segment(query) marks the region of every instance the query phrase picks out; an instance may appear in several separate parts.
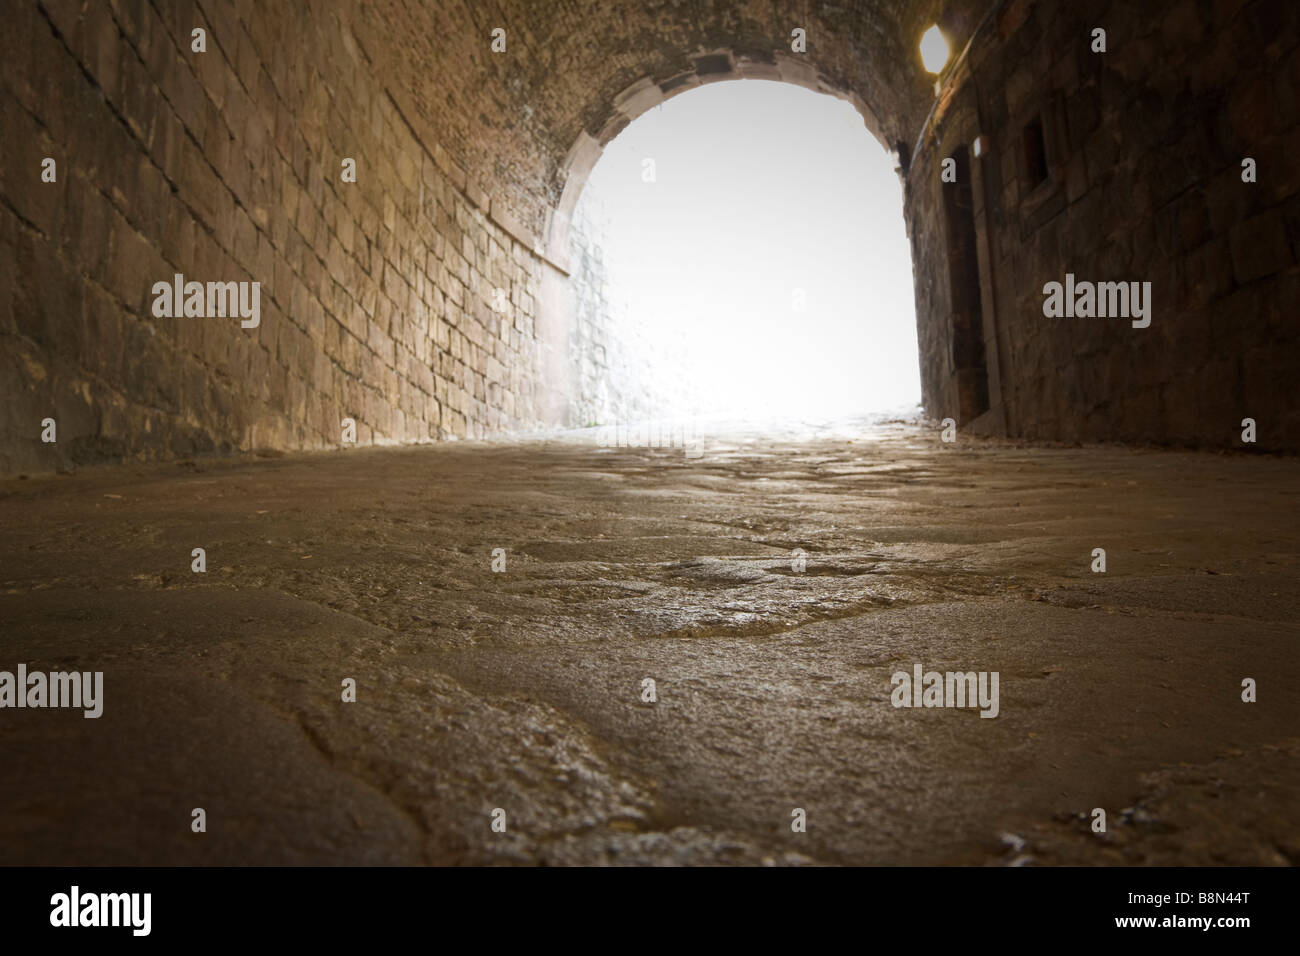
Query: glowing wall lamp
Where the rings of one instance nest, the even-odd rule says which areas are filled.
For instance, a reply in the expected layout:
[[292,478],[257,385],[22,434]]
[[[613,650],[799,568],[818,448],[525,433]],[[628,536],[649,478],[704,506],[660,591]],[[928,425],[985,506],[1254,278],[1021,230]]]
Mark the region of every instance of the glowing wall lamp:
[[947,63],[949,56],[949,47],[947,42],[937,25],[932,25],[922,36],[920,43],[920,51],[924,68],[931,74],[939,74]]

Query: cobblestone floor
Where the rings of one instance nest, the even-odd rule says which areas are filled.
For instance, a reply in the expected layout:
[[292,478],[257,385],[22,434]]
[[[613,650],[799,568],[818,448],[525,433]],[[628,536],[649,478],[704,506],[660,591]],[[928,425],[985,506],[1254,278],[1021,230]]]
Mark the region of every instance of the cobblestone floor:
[[[969,439],[947,446],[932,431],[899,423],[809,439],[748,437],[705,440],[697,460],[676,449],[606,449],[572,440],[481,443],[111,468],[0,483],[0,669],[104,671],[104,714],[96,721],[75,710],[0,709],[0,863],[975,863],[1295,863],[1300,852],[1300,522],[1300,464],[1295,459],[1107,447],[1048,447]],[[999,672],[999,716],[983,720],[974,708],[895,709],[890,676],[920,663],[926,670]],[[1107,834],[1090,831],[1090,812],[1107,810]],[[191,833],[191,810],[205,808],[207,832]],[[207,573],[191,572],[191,550],[205,548]],[[1258,703],[1242,703],[1245,677],[1258,681]],[[1106,549],[1107,573],[1091,572],[1094,548]],[[793,809],[806,811],[807,832],[791,832]],[[343,679],[356,680],[356,703],[341,701]],[[642,701],[643,679],[654,679],[657,702]],[[491,830],[493,809],[505,810],[506,832]],[[505,549],[505,572],[492,572],[493,549]]]

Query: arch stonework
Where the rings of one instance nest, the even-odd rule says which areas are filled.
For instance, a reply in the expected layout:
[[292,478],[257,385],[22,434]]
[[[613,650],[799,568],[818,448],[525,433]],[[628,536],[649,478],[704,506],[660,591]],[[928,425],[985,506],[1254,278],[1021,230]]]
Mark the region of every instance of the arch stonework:
[[[519,1],[497,5],[492,19],[467,0],[430,4],[405,0],[375,0],[358,6],[349,24],[367,48],[384,48],[389,56],[371,59],[390,87],[400,89],[412,112],[466,169],[476,169],[494,192],[534,233],[543,230],[547,211],[560,205],[576,146],[589,137],[603,145],[642,110],[695,84],[740,77],[779,79],[853,98],[872,132],[888,144],[913,136],[932,99],[932,78],[921,67],[917,46],[922,30],[937,20],[958,39],[968,35],[990,6],[989,0],[852,0],[835,4],[765,0],[654,1],[631,4],[593,0],[541,5]],[[484,40],[496,25],[507,30],[507,52],[493,56]],[[792,30],[805,30],[806,53],[791,52]],[[489,91],[491,110],[478,101]]]
[[738,56],[731,50],[716,50],[691,57],[692,69],[666,78],[642,77],[614,97],[610,113],[597,135],[583,130],[565,156],[560,168],[560,180],[563,184],[559,200],[547,213],[542,231],[545,238],[543,247],[554,261],[562,261],[566,250],[570,221],[588,177],[608,144],[640,115],[678,95],[709,83],[750,79],[790,83],[823,94],[835,96],[851,103],[863,119],[866,129],[888,149],[884,128],[878,116],[857,93],[838,87],[814,67],[803,54],[776,52],[769,63]]

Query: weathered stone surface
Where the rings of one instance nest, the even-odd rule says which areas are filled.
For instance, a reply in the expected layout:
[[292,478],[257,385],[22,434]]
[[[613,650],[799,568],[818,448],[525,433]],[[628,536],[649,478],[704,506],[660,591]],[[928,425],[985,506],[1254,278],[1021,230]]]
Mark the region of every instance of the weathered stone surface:
[[[985,288],[987,350],[1001,386],[989,401],[1010,434],[1062,439],[1148,441],[1224,447],[1237,445],[1242,417],[1267,420],[1275,431],[1260,447],[1276,450],[1300,449],[1295,403],[1280,378],[1272,401],[1256,388],[1246,400],[1243,387],[1268,375],[1245,362],[1233,337],[1208,338],[1206,328],[1250,327],[1275,355],[1267,365],[1300,367],[1298,327],[1274,315],[1297,276],[1296,244],[1284,223],[1297,188],[1294,159],[1279,156],[1279,143],[1294,140],[1300,111],[1283,78],[1300,69],[1296,11],[1264,1],[1211,6],[1179,0],[1139,5],[1083,3],[1049,7],[1012,4],[1004,7],[993,30],[975,37],[970,67],[921,139],[907,178],[907,213],[914,251],[923,388],[928,413],[967,422],[973,417],[962,402],[962,371],[945,360],[956,325],[946,283],[928,278],[945,274],[944,222],[937,198],[940,160],[982,132],[991,148],[977,163],[977,184],[989,192],[977,225],[993,288]],[[1133,329],[1123,319],[1044,319],[1042,284],[1062,280],[1067,272],[1093,281],[1152,281],[1154,310],[1150,329]],[[1026,180],[1022,136],[1031,122],[1043,123],[1049,179],[1039,186]],[[1049,63],[1071,68],[1038,69],[1016,84],[1029,51],[1045,52]],[[1090,52],[1090,33],[1098,25],[1108,30],[1108,53]],[[1083,365],[1099,361],[1125,370],[1104,376],[1081,374]],[[1287,39],[1258,43],[1258,23],[1267,21]],[[1242,159],[1259,161],[1258,183],[1242,182]]]
[[[676,449],[607,450],[573,441],[371,449],[243,462],[187,461],[0,482],[0,608],[10,655],[0,666],[104,671],[104,715],[92,721],[71,710],[4,710],[6,771],[0,778],[0,864],[710,863],[1015,863],[1000,834],[1019,835],[1039,863],[1285,864],[1298,849],[1297,660],[1300,530],[1288,521],[1300,468],[1293,459],[1097,447],[1034,447],[965,438],[946,446],[933,428],[893,427],[806,442],[770,435],[704,440],[697,460]],[[891,707],[891,673],[918,662],[940,670],[1000,671],[1000,713]],[[1078,815],[1106,807],[1111,830],[1098,840]],[[190,573],[190,548],[207,547],[207,573]],[[1244,676],[1259,680],[1259,704],[1240,701]],[[193,807],[208,809],[208,833],[189,832]],[[808,833],[791,833],[790,810],[807,809]],[[1091,573],[1092,548],[1107,548],[1107,573]],[[507,809],[508,833],[490,832],[493,808]],[[357,702],[341,702],[342,678],[357,680]],[[656,680],[658,702],[641,702],[643,678]],[[507,551],[505,572],[490,570],[496,547]]]
[[[471,195],[434,142],[420,141],[330,5],[214,6],[207,53],[190,52],[190,28],[202,24],[198,10],[98,2],[83,5],[19,3],[6,13],[5,48],[28,47],[22,62],[4,72],[3,111],[5,150],[0,259],[16,267],[0,329],[6,356],[32,355],[5,377],[6,421],[0,471],[48,470],[74,463],[73,442],[132,458],[164,457],[195,449],[311,448],[338,445],[345,416],[357,420],[359,441],[373,442],[436,440],[536,424],[540,344],[531,330],[542,261],[514,254],[523,230],[504,212],[488,220],[482,190]],[[260,281],[263,324],[247,331],[232,320],[154,317],[150,289],[177,271],[197,281]],[[529,333],[491,336],[497,356],[489,365],[483,321],[497,287],[507,295],[507,314]],[[84,420],[65,417],[70,400],[90,393],[100,413]],[[433,370],[467,388],[452,404],[433,381]],[[59,420],[59,444],[40,444],[40,421],[50,415]],[[49,155],[58,161],[58,183],[40,183],[40,160]],[[357,159],[357,183],[340,181],[342,158]],[[448,318],[448,299],[470,316]]]

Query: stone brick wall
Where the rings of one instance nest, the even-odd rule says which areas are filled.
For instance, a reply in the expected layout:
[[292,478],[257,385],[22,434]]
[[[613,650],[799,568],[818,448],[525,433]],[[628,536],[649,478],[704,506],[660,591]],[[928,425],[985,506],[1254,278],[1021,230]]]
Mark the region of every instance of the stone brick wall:
[[687,371],[688,366],[680,346],[636,322],[626,301],[619,297],[619,264],[609,246],[610,219],[602,200],[587,189],[574,212],[568,238],[568,260],[571,269],[568,355],[570,366],[567,424],[571,427],[624,424],[653,419],[689,418],[699,413],[699,394]]
[[569,354],[574,394],[569,407],[569,426],[580,427],[603,424],[626,413],[628,404],[635,402],[635,396],[628,394],[631,385],[629,371],[615,352],[622,343],[612,333],[624,323],[625,312],[620,301],[612,297],[611,282],[606,260],[606,231],[601,206],[587,195],[573,219],[568,238],[568,259],[572,274],[572,302],[573,318],[570,328]]
[[[899,69],[918,26],[940,0],[863,2],[795,15],[760,2],[729,2],[702,9],[680,4],[532,4],[518,0],[488,8],[462,0],[284,0],[14,0],[4,11],[0,114],[6,144],[0,170],[0,472],[39,471],[86,463],[237,450],[338,447],[343,418],[355,419],[359,443],[431,440],[575,420],[584,401],[568,349],[584,342],[569,305],[575,288],[567,274],[568,220],[586,168],[574,168],[574,149],[605,142],[651,101],[698,84],[743,75],[780,77],[852,98],[882,138],[913,126],[925,78]],[[262,317],[254,330],[228,318],[158,318],[151,313],[152,286],[178,273],[195,282],[260,282]],[[788,53],[794,25],[815,38],[806,58]],[[44,157],[57,161],[57,182],[39,181]],[[57,420],[57,443],[39,441],[45,418]],[[356,183],[339,179],[344,157],[357,160]],[[491,51],[491,30],[506,29],[508,51]],[[190,46],[195,27],[207,31],[204,53]]]
[[[1001,5],[937,108],[908,171],[906,204],[915,262],[925,405],[933,417],[953,417],[977,431],[1066,440],[1153,441],[1226,448],[1241,447],[1242,419],[1256,419],[1259,449],[1300,449],[1300,409],[1289,380],[1300,365],[1300,323],[1295,322],[1300,238],[1300,60],[1297,48],[1299,6],[1259,0],[1159,0],[1138,4],[1091,0],[1065,5],[1013,1]],[[988,362],[989,410],[982,413],[955,349],[964,315],[954,304],[942,190],[939,162],[982,135],[982,155],[971,159],[983,337]],[[1042,286],[1067,274],[1094,281],[1143,280],[1153,283],[1151,327],[1138,330],[1121,318],[1044,318]],[[1036,186],[1023,139],[1035,123],[1042,129],[1047,179]],[[1106,29],[1107,53],[1091,51],[1092,29]],[[1258,183],[1242,182],[1242,159],[1258,163]]]
[[[337,447],[343,417],[355,418],[359,443],[434,440],[581,419],[591,390],[579,353],[601,337],[575,327],[568,222],[599,149],[639,113],[693,85],[742,77],[781,79],[846,98],[907,168],[907,216],[913,244],[926,410],[978,430],[1039,438],[1170,441],[1234,448],[1242,417],[1259,421],[1260,448],[1300,449],[1300,416],[1284,375],[1296,366],[1297,206],[1297,5],[1266,0],[1083,0],[1069,4],[1008,0],[857,0],[792,9],[760,0],[476,4],[467,0],[11,0],[0,33],[0,473],[233,449]],[[1090,280],[1151,280],[1155,312],[1150,329],[1132,330],[1117,320],[1043,318],[1041,287],[1069,272]],[[179,272],[192,280],[261,282],[261,326],[243,330],[236,319],[153,317],[150,288]],[[937,20],[961,49],[986,19],[931,117],[932,89],[915,49],[923,28]],[[960,197],[940,193],[939,160],[968,148],[969,189]],[[1034,121],[1043,127],[1045,183],[1029,185],[1021,143]],[[1108,30],[1108,53],[1088,51],[1093,26]],[[1240,160],[1257,159],[1259,183],[1241,183]],[[791,28],[807,30],[807,53],[790,52]],[[42,419],[58,421],[58,443],[40,442]],[[342,158],[357,159],[357,182],[340,181]],[[57,183],[40,181],[43,158],[57,161]],[[193,28],[207,30],[207,52],[191,51]],[[506,30],[507,51],[491,52],[491,30]]]
[[[36,3],[19,0],[7,5],[0,110],[5,146],[0,174],[0,435],[0,471],[45,470],[79,463],[236,449],[337,447],[343,417],[355,419],[358,443],[445,439],[537,422],[540,416],[544,344],[535,325],[543,270],[555,270],[492,216],[491,203],[436,141],[411,126],[329,4],[146,3],[129,0]],[[244,330],[237,319],[154,317],[151,287],[179,272],[196,281],[260,281],[261,326]],[[57,443],[40,442],[41,420],[57,420]],[[44,157],[56,159],[57,182],[40,182]],[[344,157],[357,160],[356,183],[340,181]],[[206,29],[206,53],[191,51],[191,30]]]

